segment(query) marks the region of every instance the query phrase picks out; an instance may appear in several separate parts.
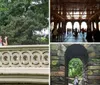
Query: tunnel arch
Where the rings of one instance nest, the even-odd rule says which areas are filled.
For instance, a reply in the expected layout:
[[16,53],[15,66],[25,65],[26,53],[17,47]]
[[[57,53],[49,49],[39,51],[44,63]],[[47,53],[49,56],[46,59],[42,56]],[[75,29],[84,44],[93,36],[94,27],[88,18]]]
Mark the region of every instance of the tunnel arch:
[[[65,52],[65,83],[66,83],[66,85],[68,85],[68,78],[67,77],[68,77],[68,64],[70,60],[74,58],[79,58],[83,62],[83,67],[85,68],[88,63],[88,53],[86,49],[83,45],[80,45],[80,44],[74,44],[68,47]],[[67,78],[67,79],[66,79]]]

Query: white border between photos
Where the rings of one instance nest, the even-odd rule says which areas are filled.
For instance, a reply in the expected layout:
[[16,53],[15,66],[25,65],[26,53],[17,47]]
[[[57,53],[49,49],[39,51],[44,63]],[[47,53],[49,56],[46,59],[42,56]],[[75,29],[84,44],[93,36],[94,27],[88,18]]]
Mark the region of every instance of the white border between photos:
[[100,42],[50,42],[50,44],[100,44]]
[[48,7],[49,13],[49,30],[48,28],[49,32],[49,85],[50,85],[50,43],[51,45],[50,38],[50,0],[48,1],[49,9]]

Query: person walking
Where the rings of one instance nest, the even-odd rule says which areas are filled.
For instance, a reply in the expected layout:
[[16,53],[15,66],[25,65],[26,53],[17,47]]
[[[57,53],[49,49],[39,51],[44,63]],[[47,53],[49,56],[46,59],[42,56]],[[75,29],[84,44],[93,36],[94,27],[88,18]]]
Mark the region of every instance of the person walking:
[[78,77],[75,77],[74,81],[74,85],[78,85]]

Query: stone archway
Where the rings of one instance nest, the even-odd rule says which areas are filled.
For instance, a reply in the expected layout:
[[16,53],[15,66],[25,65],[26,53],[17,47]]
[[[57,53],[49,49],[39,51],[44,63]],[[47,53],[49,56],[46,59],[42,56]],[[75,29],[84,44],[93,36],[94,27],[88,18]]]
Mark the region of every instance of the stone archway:
[[[83,65],[84,69],[86,68],[88,61],[88,54],[86,48],[82,45],[78,44],[74,44],[70,46],[66,49],[65,54],[65,85],[68,85],[68,77],[67,79],[68,75],[68,65],[69,61],[73,58],[79,58],[83,63]],[[86,73],[85,76],[86,78]],[[85,70],[84,71],[85,74]]]

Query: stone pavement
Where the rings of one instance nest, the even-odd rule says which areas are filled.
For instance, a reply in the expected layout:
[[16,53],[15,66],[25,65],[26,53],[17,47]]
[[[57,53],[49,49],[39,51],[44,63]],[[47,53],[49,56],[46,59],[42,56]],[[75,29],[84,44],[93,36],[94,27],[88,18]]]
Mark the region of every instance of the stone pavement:
[[86,32],[83,37],[82,33],[78,33],[78,37],[72,36],[74,35],[70,32],[66,35],[68,36],[65,36],[64,42],[87,42],[86,38],[85,40],[86,36]]
[[68,85],[74,85],[70,83],[69,83]]

